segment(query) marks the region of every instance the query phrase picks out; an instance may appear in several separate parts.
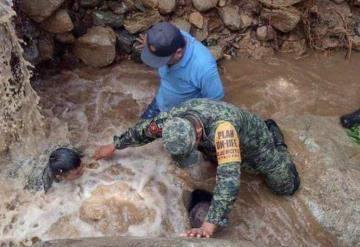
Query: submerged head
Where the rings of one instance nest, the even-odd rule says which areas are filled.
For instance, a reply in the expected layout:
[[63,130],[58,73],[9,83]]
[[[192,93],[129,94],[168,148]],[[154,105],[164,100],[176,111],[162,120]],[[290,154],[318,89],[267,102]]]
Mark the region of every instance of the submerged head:
[[59,148],[51,153],[48,164],[50,170],[53,177],[60,181],[66,181],[73,180],[79,177],[83,174],[83,166],[81,162],[81,158],[80,154],[76,151],[72,149],[66,148]]
[[51,188],[53,181],[66,181],[73,180],[79,177],[83,174],[83,167],[80,154],[76,151],[68,148],[58,148],[50,154],[48,165],[46,167],[43,172],[42,178],[44,190],[46,192]]

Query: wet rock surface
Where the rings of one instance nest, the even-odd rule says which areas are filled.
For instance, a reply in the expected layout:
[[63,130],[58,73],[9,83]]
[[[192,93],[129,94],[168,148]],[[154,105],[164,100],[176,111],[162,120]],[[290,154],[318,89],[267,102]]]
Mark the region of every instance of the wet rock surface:
[[288,8],[279,10],[267,9],[263,9],[261,15],[262,18],[269,20],[269,21],[274,28],[282,32],[286,33],[291,31],[296,27],[300,20],[300,13],[297,9],[288,7],[290,8]]
[[116,36],[113,30],[109,28],[101,27],[92,27],[88,32],[88,33],[78,39],[75,44],[74,49],[74,54],[86,64],[90,66],[97,67],[102,67],[110,64],[114,61],[115,57],[115,52]]
[[114,237],[110,238],[86,239],[69,240],[65,240],[53,241],[36,245],[38,247],[58,247],[62,246],[67,247],[83,247],[90,245],[96,247],[123,247],[128,246],[151,247],[166,247],[170,246],[175,247],[230,247],[234,246],[239,247],[254,247],[254,245],[247,241],[239,241],[235,242],[224,240],[189,239],[179,238],[146,238],[124,237]]
[[54,14],[54,15],[47,19],[43,24],[43,28],[47,31],[51,33],[64,33],[72,31],[74,27],[74,26],[70,17],[67,10],[66,9],[62,9],[58,11]]
[[129,32],[133,34],[147,30],[150,26],[160,21],[162,19],[161,18],[160,14],[156,11],[146,11],[148,12],[134,14],[134,15],[125,19],[124,24],[125,29],[129,31]]
[[199,11],[206,11],[211,9],[217,6],[218,0],[192,0],[192,2],[195,8]]
[[21,0],[20,2],[20,6],[21,10],[25,13],[31,18],[37,22],[41,22],[43,21],[55,12],[61,5],[66,0]]

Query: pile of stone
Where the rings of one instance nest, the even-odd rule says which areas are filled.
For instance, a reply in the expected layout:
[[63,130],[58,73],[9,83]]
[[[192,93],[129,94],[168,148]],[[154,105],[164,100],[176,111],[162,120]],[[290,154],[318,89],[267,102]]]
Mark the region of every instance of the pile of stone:
[[357,16],[359,1],[352,1],[352,5],[345,1],[337,0],[320,0],[316,1],[306,0],[245,0],[241,1],[231,0],[82,0],[16,0],[15,5],[19,15],[18,24],[19,33],[26,43],[25,48],[27,58],[35,64],[52,59],[74,57],[91,66],[98,67],[106,66],[114,62],[117,58],[132,57],[135,61],[139,59],[138,44],[136,38],[154,24],[163,20],[171,22],[183,30],[187,31],[210,48],[216,59],[227,58],[240,54],[244,54],[257,58],[273,55],[275,51],[286,52],[292,52],[299,56],[303,55],[309,47],[322,50],[331,48],[344,47],[356,49],[360,49],[360,36],[355,27],[360,20]]

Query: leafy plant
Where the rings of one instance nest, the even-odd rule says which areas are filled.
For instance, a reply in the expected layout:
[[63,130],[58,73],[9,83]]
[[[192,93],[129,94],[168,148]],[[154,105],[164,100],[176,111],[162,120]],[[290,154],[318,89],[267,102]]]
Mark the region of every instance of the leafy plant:
[[352,127],[351,129],[347,130],[347,133],[351,140],[354,141],[360,148],[360,128],[358,127]]

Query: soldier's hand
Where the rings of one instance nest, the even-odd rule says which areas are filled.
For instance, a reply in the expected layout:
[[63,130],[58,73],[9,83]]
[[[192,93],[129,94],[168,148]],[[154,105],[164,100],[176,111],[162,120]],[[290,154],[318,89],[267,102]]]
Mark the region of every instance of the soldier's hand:
[[115,151],[115,147],[114,144],[107,144],[109,145],[105,145],[101,146],[95,150],[95,152],[93,156],[93,159],[97,160],[101,159],[114,157],[113,156]]
[[205,221],[202,225],[201,228],[194,228],[181,234],[180,236],[184,237],[188,237],[205,238],[209,238],[213,235],[217,228],[217,225],[210,223],[209,223]]
[[211,234],[204,229],[200,228],[194,228],[181,234],[180,236],[184,237],[188,237],[205,238],[209,238],[213,235]]

